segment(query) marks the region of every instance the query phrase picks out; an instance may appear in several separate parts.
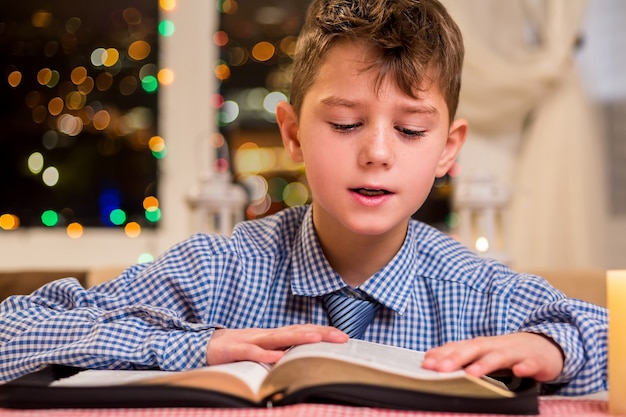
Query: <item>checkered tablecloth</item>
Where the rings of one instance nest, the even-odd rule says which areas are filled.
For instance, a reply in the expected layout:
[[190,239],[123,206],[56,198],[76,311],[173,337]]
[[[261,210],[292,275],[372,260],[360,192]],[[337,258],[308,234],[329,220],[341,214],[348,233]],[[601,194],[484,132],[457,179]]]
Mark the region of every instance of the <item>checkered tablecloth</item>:
[[[432,412],[418,412],[315,404],[302,404],[293,406],[279,407],[271,409],[219,409],[197,408],[162,408],[140,409],[66,409],[44,410],[20,410],[0,409],[0,417],[208,417],[356,417],[459,417],[464,416],[479,417],[483,414],[436,413]],[[593,399],[587,400],[553,399],[547,400],[541,399],[540,404],[540,416],[569,417],[609,417],[607,401]],[[492,417],[496,415],[484,415]]]

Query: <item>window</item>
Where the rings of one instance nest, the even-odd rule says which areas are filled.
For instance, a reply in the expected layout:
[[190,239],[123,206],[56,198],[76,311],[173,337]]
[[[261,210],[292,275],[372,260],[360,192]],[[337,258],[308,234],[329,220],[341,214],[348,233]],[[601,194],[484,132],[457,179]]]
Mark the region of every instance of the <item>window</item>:
[[158,160],[165,155],[166,149],[158,134],[158,90],[160,82],[167,82],[167,74],[160,73],[158,65],[159,37],[158,2],[151,0],[113,0],[90,2],[79,0],[66,0],[62,2],[44,1],[11,2],[4,5],[0,23],[0,67],[3,71],[0,86],[0,226],[6,230],[21,227],[66,227],[73,224],[79,227],[113,227],[134,224],[138,227],[154,227],[158,220]]

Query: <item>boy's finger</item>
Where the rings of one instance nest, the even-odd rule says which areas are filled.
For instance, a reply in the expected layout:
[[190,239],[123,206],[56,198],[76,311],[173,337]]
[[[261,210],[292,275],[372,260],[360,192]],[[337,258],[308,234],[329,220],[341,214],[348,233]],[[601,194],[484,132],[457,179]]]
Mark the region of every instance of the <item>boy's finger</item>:
[[257,337],[255,343],[266,349],[275,349],[286,348],[291,346],[318,342],[322,341],[335,342],[344,342],[348,340],[348,336],[344,333],[332,327],[320,327],[314,328],[309,327],[295,328],[287,328],[267,333]]

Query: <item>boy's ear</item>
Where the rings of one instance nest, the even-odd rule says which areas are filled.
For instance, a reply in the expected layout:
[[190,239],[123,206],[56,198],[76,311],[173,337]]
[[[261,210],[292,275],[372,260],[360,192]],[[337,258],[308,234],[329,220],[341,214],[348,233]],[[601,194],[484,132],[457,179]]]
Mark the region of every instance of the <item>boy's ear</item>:
[[454,163],[458,154],[464,143],[466,138],[468,127],[468,122],[464,119],[458,119],[453,121],[449,129],[448,138],[439,160],[435,173],[435,177],[443,177],[450,169]]
[[278,103],[276,109],[276,117],[280,132],[283,144],[293,162],[303,162],[301,145],[299,139],[299,131],[298,118],[292,106],[288,103],[283,101]]

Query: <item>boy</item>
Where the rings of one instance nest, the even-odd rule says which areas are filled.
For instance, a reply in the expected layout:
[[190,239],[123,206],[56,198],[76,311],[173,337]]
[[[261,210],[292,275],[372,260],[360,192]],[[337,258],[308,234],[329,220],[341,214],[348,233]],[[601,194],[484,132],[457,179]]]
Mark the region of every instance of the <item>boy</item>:
[[158,367],[173,370],[244,360],[276,362],[288,346],[319,341],[345,342],[349,336],[329,325],[325,295],[343,291],[374,302],[377,308],[362,338],[428,352],[423,367],[447,372],[464,367],[475,376],[510,367],[516,375],[535,377],[549,390],[574,395],[606,389],[606,311],[600,307],[567,298],[539,277],[516,274],[497,262],[482,259],[433,228],[409,219],[425,200],[436,177],[444,175],[451,166],[466,136],[467,122],[455,119],[464,46],[457,27],[437,0],[313,0],[299,40],[295,63],[291,102],[278,104],[277,118],[284,145],[293,160],[304,162],[313,197],[312,206],[289,209],[263,219],[238,224],[231,237],[198,234],[169,250],[152,264],[134,265],[116,279],[86,291],[70,278],[52,283],[27,296],[10,298],[0,307],[0,379],[8,380],[53,362],[92,368]]

